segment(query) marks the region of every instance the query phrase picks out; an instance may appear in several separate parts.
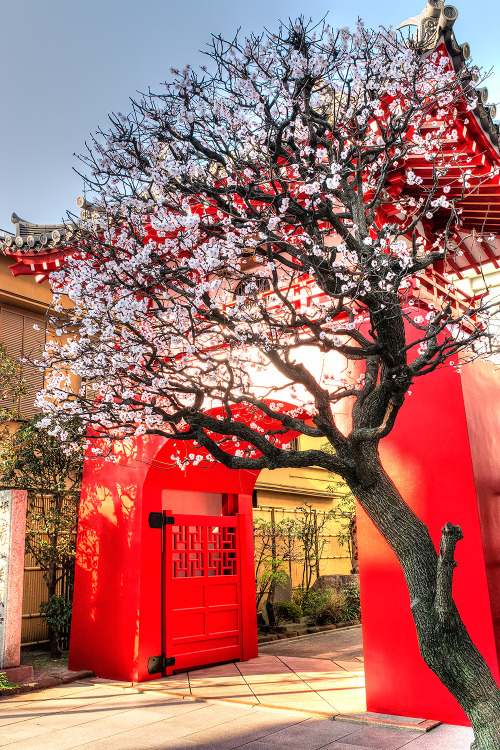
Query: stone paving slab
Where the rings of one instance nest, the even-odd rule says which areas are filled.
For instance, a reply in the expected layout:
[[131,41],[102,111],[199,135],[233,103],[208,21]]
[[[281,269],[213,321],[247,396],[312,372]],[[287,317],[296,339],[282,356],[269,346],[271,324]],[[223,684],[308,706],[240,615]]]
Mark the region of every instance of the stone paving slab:
[[242,706],[290,710],[358,723],[392,727],[417,732],[427,732],[440,722],[430,722],[420,718],[392,717],[366,712],[363,664],[359,658],[339,659],[338,652],[331,651],[337,660],[316,658],[312,656],[263,654],[247,662],[221,664],[161,678],[143,683],[132,683],[94,679],[92,684],[103,689],[120,690],[125,689],[150,694],[158,693],[181,699],[216,701]]

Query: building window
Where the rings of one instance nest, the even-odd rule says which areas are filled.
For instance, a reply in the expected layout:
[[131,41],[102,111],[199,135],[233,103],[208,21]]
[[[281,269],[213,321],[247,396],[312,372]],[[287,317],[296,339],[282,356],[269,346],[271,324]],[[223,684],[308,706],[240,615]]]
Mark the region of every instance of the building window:
[[[40,358],[45,345],[46,337],[46,323],[44,319],[35,317],[20,311],[14,311],[1,307],[0,312],[0,338],[9,355],[17,359],[27,358],[32,360]],[[43,373],[35,366],[23,362],[22,367],[22,374],[26,384],[26,395],[16,400],[13,406],[18,417],[26,419],[31,419],[41,411],[34,404],[37,394],[43,387]]]
[[257,289],[250,292],[248,296],[254,296],[262,293],[271,290],[271,284],[268,278],[264,277],[257,277],[250,279],[244,279],[238,283],[234,290],[234,296],[247,296],[247,293],[245,291],[246,287],[252,282],[256,285]]

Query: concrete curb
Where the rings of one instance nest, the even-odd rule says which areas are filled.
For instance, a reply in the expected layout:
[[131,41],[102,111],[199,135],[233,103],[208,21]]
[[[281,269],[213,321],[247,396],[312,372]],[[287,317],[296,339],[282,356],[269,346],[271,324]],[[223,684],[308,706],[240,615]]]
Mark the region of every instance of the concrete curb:
[[327,632],[330,632],[334,630],[346,630],[362,627],[358,620],[341,626],[336,625],[322,626],[318,626],[314,629],[309,629],[306,633],[299,635],[277,634],[273,634],[266,636],[264,636],[258,640],[258,646],[265,646],[281,640],[291,641],[312,636],[313,635],[323,635]]
[[63,684],[67,684],[87,678],[94,677],[94,673],[89,670],[82,670],[77,672],[69,673],[61,677],[47,677],[31,682],[18,685],[11,689],[0,689],[0,699],[5,697],[37,691],[59,686]]
[[338,714],[334,720],[367,725],[373,725],[385,727],[419,732],[424,733],[428,732],[443,723],[436,720],[424,720],[416,719],[412,721],[407,720],[403,720],[396,716],[390,717],[367,713],[366,715],[362,714]]

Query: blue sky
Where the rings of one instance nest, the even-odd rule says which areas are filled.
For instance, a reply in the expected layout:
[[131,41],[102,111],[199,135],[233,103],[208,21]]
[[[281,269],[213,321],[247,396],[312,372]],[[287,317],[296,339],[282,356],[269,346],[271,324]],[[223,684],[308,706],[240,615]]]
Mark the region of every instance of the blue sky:
[[[0,26],[2,30],[0,78],[1,123],[0,176],[0,229],[11,229],[10,215],[14,211],[23,218],[36,223],[60,222],[67,209],[74,210],[76,197],[81,191],[81,180],[71,169],[78,163],[72,154],[82,152],[88,135],[105,122],[110,111],[127,111],[129,97],[168,78],[170,67],[199,62],[202,58],[200,51],[213,33],[232,34],[239,27],[246,32],[276,27],[278,20],[303,14],[318,19],[327,13],[332,26],[353,25],[359,15],[371,26],[397,24],[421,12],[426,0],[329,0],[252,0],[246,3],[224,0],[177,2],[169,0],[50,0],[2,0],[0,7]],[[500,7],[497,0],[456,0],[459,16],[454,29],[459,42],[469,41],[475,64],[498,70],[488,82],[491,102],[500,100],[500,51],[498,41]]]

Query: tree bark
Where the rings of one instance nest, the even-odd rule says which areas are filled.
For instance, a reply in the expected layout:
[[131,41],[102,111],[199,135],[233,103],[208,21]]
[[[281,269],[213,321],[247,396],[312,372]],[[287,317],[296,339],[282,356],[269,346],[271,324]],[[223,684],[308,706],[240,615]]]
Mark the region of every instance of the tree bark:
[[351,562],[351,574],[359,574],[358,553],[357,530],[356,519],[355,514],[349,524],[349,537],[348,541],[350,558]]
[[51,655],[51,659],[56,660],[61,658],[62,652],[59,636],[59,631],[51,626],[49,626],[50,650]]
[[267,611],[270,627],[275,628],[276,626],[276,621],[274,609],[274,604],[276,585],[277,565],[276,561],[277,555],[276,532],[275,510],[272,507],[271,512],[271,526],[272,530],[271,541],[272,571],[272,578],[268,593],[267,602]]
[[[56,596],[57,578],[57,562],[51,561],[48,566],[45,577],[47,586],[48,600],[50,601],[52,596]],[[48,624],[51,659],[55,660],[61,658],[62,650],[60,645],[59,632],[57,629]]]
[[420,652],[425,662],[455,697],[471,722],[475,738],[472,748],[476,750],[500,750],[500,691],[486,663],[468,635],[452,597],[452,586],[455,546],[462,537],[460,528],[449,523],[443,528],[440,552],[438,557],[426,526],[406,504],[381,465],[377,445],[365,444],[360,450],[360,464],[364,481],[350,481],[351,490],[392,549],[402,567],[410,595],[412,615],[415,623]]

